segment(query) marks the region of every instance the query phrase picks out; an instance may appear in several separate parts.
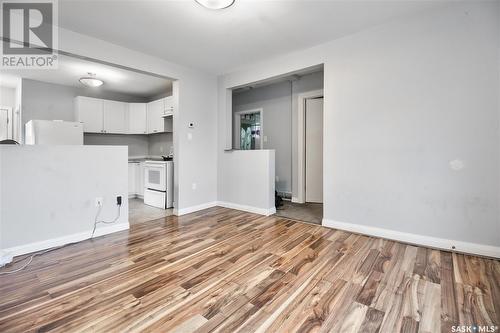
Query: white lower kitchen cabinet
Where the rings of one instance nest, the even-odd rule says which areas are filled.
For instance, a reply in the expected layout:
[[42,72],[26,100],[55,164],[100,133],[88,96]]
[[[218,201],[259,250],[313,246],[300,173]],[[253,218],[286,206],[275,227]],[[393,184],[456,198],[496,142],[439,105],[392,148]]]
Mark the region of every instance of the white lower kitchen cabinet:
[[139,167],[139,163],[133,162],[129,162],[128,165],[128,193],[129,197],[135,197],[137,194],[137,175]]
[[128,193],[130,198],[138,197],[143,199],[144,195],[144,162],[130,161],[128,164],[128,186],[129,190]]
[[136,178],[136,194],[141,198],[145,197],[144,196],[144,185],[145,169],[144,167],[145,163],[143,162],[139,162],[141,163],[138,163]]

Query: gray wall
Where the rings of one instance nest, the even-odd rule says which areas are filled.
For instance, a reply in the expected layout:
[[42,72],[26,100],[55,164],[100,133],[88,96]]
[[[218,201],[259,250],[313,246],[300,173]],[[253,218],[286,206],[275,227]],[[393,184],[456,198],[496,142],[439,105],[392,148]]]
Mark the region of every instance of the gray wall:
[[84,136],[84,145],[96,145],[119,146],[128,146],[128,152],[129,156],[153,156],[168,155],[173,145],[173,137],[172,133],[161,133],[149,135],[123,135],[86,133]]
[[155,156],[164,155],[168,155],[173,147],[173,133],[159,133],[157,134],[153,134],[148,136],[148,155]]
[[84,145],[96,145],[119,146],[128,146],[128,156],[144,156],[148,155],[148,137],[145,135],[129,135],[107,134],[103,134],[86,133],[84,136]]
[[[226,89],[324,63],[324,220],[342,222],[358,226],[358,230],[386,230],[388,234],[411,234],[426,242],[430,237],[468,243],[477,249],[492,246],[500,247],[500,130],[500,4],[496,2],[457,2],[441,8],[398,20],[346,37],[257,64],[224,76],[219,82],[220,157],[227,146],[226,129],[223,125],[231,111],[225,107]],[[464,168],[455,171],[450,161],[463,160]],[[219,182],[223,182],[227,170],[220,164]],[[221,198],[224,188],[219,187]]]
[[[323,72],[317,72],[312,74],[304,75],[298,80],[277,83],[233,94],[233,112],[243,111],[252,109],[263,108],[263,136],[267,136],[267,142],[264,142],[264,149],[275,149],[276,178],[276,187],[277,191],[290,193],[293,197],[297,195],[297,111],[297,102],[298,94],[319,89],[323,89]],[[239,140],[236,135],[233,140]]]
[[[99,218],[110,221],[117,216],[116,196],[128,197],[127,169],[127,158],[126,149],[118,147],[57,146],[0,146],[0,230],[0,248],[12,248],[50,240],[54,241],[61,237],[71,236],[75,240],[90,238],[97,209],[95,205],[95,197],[102,197],[104,204]],[[128,228],[128,200],[122,200],[120,219],[114,224],[97,226],[96,234],[100,234],[100,229]]]

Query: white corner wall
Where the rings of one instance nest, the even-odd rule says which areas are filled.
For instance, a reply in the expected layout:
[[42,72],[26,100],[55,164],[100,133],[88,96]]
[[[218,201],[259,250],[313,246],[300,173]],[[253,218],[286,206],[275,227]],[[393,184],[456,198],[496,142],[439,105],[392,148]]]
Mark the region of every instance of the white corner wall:
[[223,153],[221,166],[224,176],[221,180],[221,195],[217,203],[219,206],[247,211],[264,215],[270,215],[276,213],[274,192],[275,190],[275,150],[235,150],[233,151],[227,151]]
[[230,147],[230,133],[226,124],[230,111],[224,102],[226,89],[323,63],[325,72],[324,85],[324,224],[394,239],[439,247],[500,257],[500,161],[500,96],[500,26],[499,2],[451,3],[439,9],[406,18],[318,46],[261,63],[219,77],[219,165],[219,197],[227,196],[223,184],[228,173],[223,149]]
[[116,196],[122,196],[122,204],[120,217],[116,223],[107,225],[99,224],[96,229],[96,236],[129,228],[128,217],[128,156],[126,147],[94,146],[0,146],[0,248],[17,255],[90,238],[97,210],[94,199],[102,196],[104,204],[99,218],[108,221],[114,219],[117,215]]

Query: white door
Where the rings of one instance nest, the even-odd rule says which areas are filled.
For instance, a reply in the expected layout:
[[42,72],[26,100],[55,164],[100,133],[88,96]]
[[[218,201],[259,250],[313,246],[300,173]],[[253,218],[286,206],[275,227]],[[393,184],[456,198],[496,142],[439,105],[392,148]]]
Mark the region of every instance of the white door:
[[306,202],[321,203],[323,202],[323,98],[306,99],[305,118],[305,148],[306,196]]
[[126,133],[126,121],[127,103],[121,102],[116,101],[104,100],[103,108],[104,120],[104,132],[107,133],[123,134]]
[[101,133],[104,131],[103,122],[103,100],[99,99],[80,96],[78,96],[75,101],[76,105],[77,116],[77,120],[84,124],[84,132],[97,133]]
[[129,103],[129,129],[128,133],[133,134],[147,134],[147,125],[146,104],[144,103]]
[[0,140],[12,139],[12,125],[11,114],[11,110],[7,108],[0,108]]
[[148,133],[156,133],[164,131],[164,120],[163,116],[164,110],[164,99],[153,101],[147,104],[147,108],[148,130],[147,128]]

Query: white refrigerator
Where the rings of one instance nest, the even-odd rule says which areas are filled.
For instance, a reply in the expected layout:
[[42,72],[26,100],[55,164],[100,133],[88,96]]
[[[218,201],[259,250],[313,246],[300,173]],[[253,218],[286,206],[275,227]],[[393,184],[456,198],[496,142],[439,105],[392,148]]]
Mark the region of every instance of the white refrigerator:
[[83,145],[83,124],[79,122],[73,122],[54,120],[31,120],[25,124],[25,144],[30,145]]

